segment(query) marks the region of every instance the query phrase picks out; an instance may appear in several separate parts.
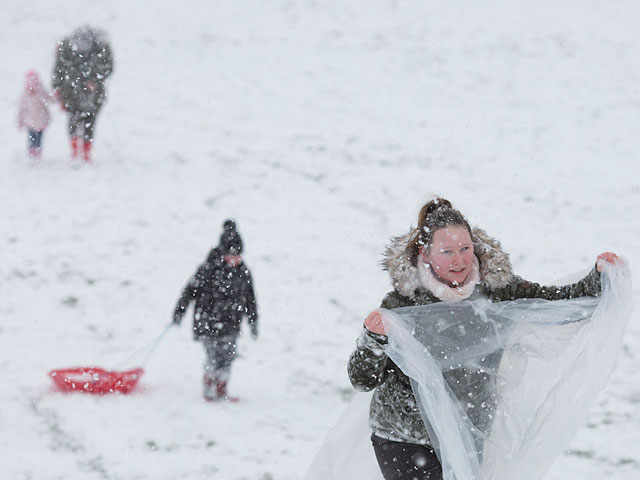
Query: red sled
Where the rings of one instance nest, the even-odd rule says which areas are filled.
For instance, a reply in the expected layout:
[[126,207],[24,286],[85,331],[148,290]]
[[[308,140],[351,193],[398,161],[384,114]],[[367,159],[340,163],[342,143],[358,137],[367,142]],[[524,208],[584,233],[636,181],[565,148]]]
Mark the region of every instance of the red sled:
[[49,375],[60,390],[67,391],[75,391],[103,395],[113,393],[121,393],[126,394],[130,392],[134,389],[144,372],[143,368],[137,368],[125,371],[114,371],[108,370],[98,367],[86,367],[78,367],[62,369],[56,369],[49,372]]

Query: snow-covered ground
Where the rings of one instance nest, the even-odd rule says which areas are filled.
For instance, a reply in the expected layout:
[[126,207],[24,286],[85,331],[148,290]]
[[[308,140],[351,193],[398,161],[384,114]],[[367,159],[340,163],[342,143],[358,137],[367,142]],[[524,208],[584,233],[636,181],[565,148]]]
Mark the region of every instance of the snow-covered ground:
[[[634,301],[639,299],[640,240],[640,5],[635,1],[462,1],[458,2],[326,0],[111,1],[3,0],[0,18],[0,140],[0,452],[1,479],[159,479],[298,480],[352,394],[345,366],[364,317],[390,287],[378,264],[388,237],[407,231],[429,194],[439,193],[451,199],[473,222],[501,240],[520,275],[543,283],[591,267],[600,251],[613,250],[629,259],[635,280]],[[86,363],[112,367],[157,336],[169,321],[181,287],[218,239],[223,219],[236,217],[246,248],[245,260],[253,272],[260,310],[260,339],[242,338],[230,389],[243,399],[239,404],[206,404],[200,394],[203,354],[186,325],[170,332],[147,364],[142,387],[132,395],[95,396],[54,392],[47,370]],[[44,162],[32,168],[24,157],[26,134],[13,126],[25,70],[35,68],[48,79],[56,41],[84,22],[104,28],[110,36],[116,64],[108,86],[109,99],[98,121],[94,166],[70,165],[63,112],[53,107],[54,122],[44,136]],[[634,313],[615,374],[578,435],[548,475],[547,479],[640,479],[640,317]]]

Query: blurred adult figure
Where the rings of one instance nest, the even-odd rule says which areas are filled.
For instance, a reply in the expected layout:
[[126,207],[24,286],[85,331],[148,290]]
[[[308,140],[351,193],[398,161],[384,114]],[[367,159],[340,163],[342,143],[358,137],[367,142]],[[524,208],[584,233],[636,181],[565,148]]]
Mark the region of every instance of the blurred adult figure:
[[55,63],[52,80],[54,91],[63,108],[68,114],[68,132],[70,137],[72,157],[77,158],[82,150],[82,157],[85,162],[91,162],[91,151],[94,135],[96,118],[106,98],[105,82],[113,70],[113,59],[111,49],[104,32],[86,25],[80,27],[58,43]]

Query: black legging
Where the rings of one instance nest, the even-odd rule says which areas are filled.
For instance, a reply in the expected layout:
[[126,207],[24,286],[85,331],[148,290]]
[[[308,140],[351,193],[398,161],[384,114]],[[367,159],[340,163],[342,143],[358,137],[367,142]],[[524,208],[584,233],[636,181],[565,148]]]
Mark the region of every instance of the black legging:
[[442,480],[442,467],[434,451],[431,447],[423,445],[391,441],[372,435],[371,439],[379,466],[385,480]]
[[237,355],[237,335],[233,334],[228,336],[211,338],[212,337],[202,337],[201,339],[206,353],[205,370],[205,374],[212,380],[222,382],[228,382],[231,366]]
[[98,110],[93,111],[69,111],[68,128],[68,132],[71,137],[82,137],[84,142],[89,142],[93,140],[94,134],[95,123],[98,112]]

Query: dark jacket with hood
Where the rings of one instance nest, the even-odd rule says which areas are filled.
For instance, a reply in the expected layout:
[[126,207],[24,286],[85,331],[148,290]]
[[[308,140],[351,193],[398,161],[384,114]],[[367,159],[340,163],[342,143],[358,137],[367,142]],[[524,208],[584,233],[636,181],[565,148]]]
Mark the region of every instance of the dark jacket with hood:
[[[54,68],[52,81],[53,87],[59,94],[64,107],[71,112],[82,112],[97,113],[106,98],[105,81],[113,71],[113,61],[110,47],[103,33],[88,26],[84,26],[74,31],[72,35],[60,41],[57,47],[56,60]],[[91,82],[95,88],[90,88]]]
[[[388,440],[431,445],[430,440],[410,385],[410,380],[384,352],[387,342],[387,336],[374,334],[365,328],[357,342],[357,348],[351,355],[348,365],[348,373],[353,386],[362,392],[375,389],[370,408],[370,425],[373,433]],[[585,278],[575,284],[558,287],[541,285],[526,281],[512,273],[512,269],[508,256],[501,248],[500,244],[477,227],[472,233],[475,254],[479,261],[480,271],[480,280],[470,299],[484,296],[495,302],[527,298],[539,298],[555,300],[587,296],[598,296],[601,290],[600,275],[594,268]],[[386,250],[383,265],[390,275],[394,288],[382,301],[381,307],[387,309],[435,303],[441,300],[422,286],[416,266],[410,264],[405,252],[410,235],[395,238]],[[482,431],[490,424],[492,413],[491,389],[486,387],[489,378],[480,373],[453,370],[444,374],[445,380],[454,391],[466,388],[475,395],[474,404],[490,405],[468,413],[472,422]]]
[[203,337],[219,338],[239,335],[242,318],[246,316],[253,335],[257,335],[257,323],[258,319],[256,302],[251,275],[248,268],[242,263],[235,267],[225,263],[224,255],[239,255],[242,251],[242,242],[232,221],[227,221],[218,247],[212,249],[207,259],[198,269],[183,290],[174,311],[174,322],[180,323],[185,312],[191,302],[195,302],[193,332],[196,339]]

